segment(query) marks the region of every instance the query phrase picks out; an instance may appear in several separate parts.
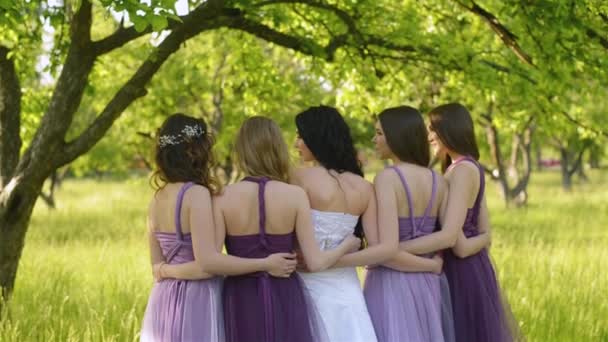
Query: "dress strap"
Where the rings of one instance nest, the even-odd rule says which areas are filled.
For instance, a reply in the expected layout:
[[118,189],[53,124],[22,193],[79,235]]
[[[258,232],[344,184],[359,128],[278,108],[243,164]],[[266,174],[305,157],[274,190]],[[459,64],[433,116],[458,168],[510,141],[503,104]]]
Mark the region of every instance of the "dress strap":
[[422,228],[431,210],[434,205],[436,195],[437,187],[437,183],[436,176],[435,172],[431,169],[430,170],[432,178],[432,190],[428,205],[421,220],[419,228]]
[[268,247],[266,236],[266,217],[265,194],[265,189],[266,185],[271,179],[267,177],[253,177],[249,176],[244,178],[244,181],[256,182],[259,186],[258,192],[259,214],[259,227],[260,241],[264,247]]
[[180,189],[178,193],[176,204],[174,218],[174,222],[176,231],[176,241],[172,248],[166,253],[165,258],[165,262],[170,263],[171,261],[180,250],[182,246],[186,244],[183,238],[183,235],[181,223],[181,210],[184,196],[186,192],[195,183],[189,182],[183,185]]
[[[258,273],[259,281],[258,294],[262,299],[264,307],[264,316],[266,341],[274,341],[274,314],[272,308],[272,300],[271,285],[268,273],[263,272]],[[249,176],[244,178],[243,180],[257,183],[259,186],[258,192],[259,212],[259,218],[260,242],[264,247],[268,248],[268,244],[266,238],[266,232],[265,228],[266,222],[265,197],[265,186],[271,180],[267,177],[253,177]]]
[[474,209],[474,215],[475,225],[477,226],[479,216],[481,208],[481,203],[483,196],[485,192],[485,175],[484,171],[482,167],[477,161],[474,162],[478,168],[480,174],[479,189],[477,197],[474,206],[473,211]]
[[413,230],[416,230],[412,199],[411,192],[409,188],[408,184],[401,170],[395,166],[391,166],[391,167],[398,175],[405,190],[408,203],[409,214],[412,227]]
[[178,194],[177,199],[175,210],[175,216],[174,220],[175,224],[177,240],[181,242],[183,241],[183,235],[181,221],[181,210],[184,196],[187,190],[195,184],[191,182],[188,182],[183,185],[180,190]]
[[478,168],[480,180],[479,181],[479,190],[476,199],[472,208],[473,212],[473,216],[474,224],[477,225],[480,211],[481,203],[485,189],[485,176],[483,167],[479,163],[478,161],[473,158],[469,156],[464,156],[457,159],[450,167],[450,168],[462,162],[467,161],[473,164]]

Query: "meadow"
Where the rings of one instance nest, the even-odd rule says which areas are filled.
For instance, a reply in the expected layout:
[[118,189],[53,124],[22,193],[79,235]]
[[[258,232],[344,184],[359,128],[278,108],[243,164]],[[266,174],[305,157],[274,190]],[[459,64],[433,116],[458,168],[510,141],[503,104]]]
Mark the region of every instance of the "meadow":
[[[69,180],[59,189],[57,210],[49,210],[40,200],[35,210],[27,239],[12,300],[0,323],[0,341],[136,341],[152,280],[148,257],[145,217],[148,200],[152,193],[146,178],[138,177],[125,180]],[[575,184],[573,193],[564,193],[560,187],[559,173],[549,171],[534,174],[530,186],[530,204],[525,208],[505,208],[494,187],[489,185],[488,196],[494,239],[491,252],[499,273],[500,281],[523,332],[529,341],[608,341],[608,172],[592,172],[588,183]]]

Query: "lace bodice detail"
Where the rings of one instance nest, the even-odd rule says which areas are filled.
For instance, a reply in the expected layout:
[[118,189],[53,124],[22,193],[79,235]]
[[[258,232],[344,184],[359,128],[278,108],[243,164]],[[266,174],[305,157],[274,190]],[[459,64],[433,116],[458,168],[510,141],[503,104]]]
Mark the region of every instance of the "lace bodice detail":
[[315,238],[321,250],[330,250],[338,246],[348,235],[352,235],[357,224],[359,217],[347,213],[318,211],[313,209],[312,212],[312,216]]

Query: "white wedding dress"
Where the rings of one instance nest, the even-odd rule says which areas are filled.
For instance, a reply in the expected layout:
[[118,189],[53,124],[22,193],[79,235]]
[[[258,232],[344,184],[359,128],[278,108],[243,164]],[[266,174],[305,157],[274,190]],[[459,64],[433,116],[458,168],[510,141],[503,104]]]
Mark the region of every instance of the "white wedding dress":
[[[320,315],[329,340],[323,342],[373,342],[377,340],[369,314],[355,267],[329,269],[321,272],[311,273],[300,273],[317,311]],[[348,236],[352,234],[359,218],[350,214],[335,212],[327,212],[312,210],[312,216],[316,239],[322,250],[330,250],[336,247]]]

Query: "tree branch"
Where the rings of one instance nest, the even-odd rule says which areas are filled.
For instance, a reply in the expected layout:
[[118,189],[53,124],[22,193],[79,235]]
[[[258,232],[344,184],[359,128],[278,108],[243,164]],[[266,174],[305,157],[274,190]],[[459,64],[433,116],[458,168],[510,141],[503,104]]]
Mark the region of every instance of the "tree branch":
[[581,122],[575,118],[565,111],[561,110],[560,109],[559,113],[563,116],[570,122],[576,125],[577,126],[604,137],[608,137],[608,132],[598,129],[593,128]]
[[360,48],[362,56],[366,57],[365,51],[367,46],[374,46],[384,48],[389,50],[407,53],[421,52],[428,53],[434,53],[433,49],[426,47],[416,47],[409,45],[402,45],[391,42],[382,37],[364,34],[358,29],[356,21],[356,16],[352,15],[336,6],[324,2],[311,0],[269,0],[255,4],[256,7],[260,7],[277,4],[300,4],[319,9],[331,12],[335,15],[344,23],[347,28],[346,32],[333,36],[329,43],[324,49],[326,53],[326,59],[332,62],[335,51],[339,48],[346,45],[350,37],[354,38],[354,45]]
[[519,45],[517,41],[517,36],[514,34],[499,21],[497,17],[480,6],[475,1],[471,1],[471,5],[470,7],[458,0],[455,0],[459,5],[476,15],[488,23],[491,28],[499,37],[508,48],[512,50],[515,55],[523,62],[531,66],[535,66],[531,58]]
[[52,169],[56,167],[53,159],[61,149],[65,135],[73,120],[74,114],[77,110],[88,81],[88,77],[95,61],[95,57],[90,48],[91,43],[90,36],[92,21],[92,4],[87,0],[83,0],[78,10],[73,16],[70,28],[71,42],[64,65],[46,112],[42,118],[34,137],[29,147],[25,152],[17,167],[17,172],[26,172],[37,177],[42,177],[41,182]]
[[520,77],[534,85],[537,85],[538,83],[535,79],[528,75],[522,72],[516,71],[518,70],[513,70],[510,68],[488,60],[480,60],[481,63],[494,69],[498,71],[503,72],[509,74],[513,74]]
[[[153,32],[152,28],[149,26],[144,30],[140,32],[137,31],[134,26],[126,27],[123,26],[122,20],[118,29],[108,36],[100,40],[93,42],[93,48],[97,56],[103,55],[123,46],[132,41],[143,36]],[[181,25],[181,22],[173,19],[168,19],[168,30],[172,30]],[[182,23],[188,16],[188,15],[181,17]]]
[[20,135],[21,90],[17,73],[16,72],[13,60],[8,58],[9,49],[0,45],[0,190],[9,182],[12,177],[19,160],[19,156],[22,142]]
[[579,167],[581,167],[582,159],[584,153],[589,146],[589,143],[590,142],[586,141],[581,148],[576,159],[574,163],[570,169],[566,169],[570,177],[571,176],[576,172]]
[[125,109],[137,99],[146,94],[145,86],[169,57],[178,50],[183,42],[204,31],[221,27],[226,23],[223,16],[217,14],[217,9],[210,9],[212,2],[206,2],[200,6],[184,18],[183,24],[175,28],[155,50],[142,64],[135,73],[116,94],[90,126],[76,138],[65,145],[62,155],[58,162],[58,166],[64,165],[72,161],[92,148],[103,136]]
[[100,40],[93,42],[93,49],[97,57],[110,52],[117,48],[119,48],[132,41],[136,39],[152,32],[151,27],[141,32],[135,30],[134,26],[127,28],[123,27],[121,22],[120,26],[115,32],[108,36]]
[[591,39],[597,39],[602,46],[603,47],[606,49],[608,49],[608,39],[607,39],[603,37],[593,29],[589,27],[586,27],[586,32],[587,36]]

